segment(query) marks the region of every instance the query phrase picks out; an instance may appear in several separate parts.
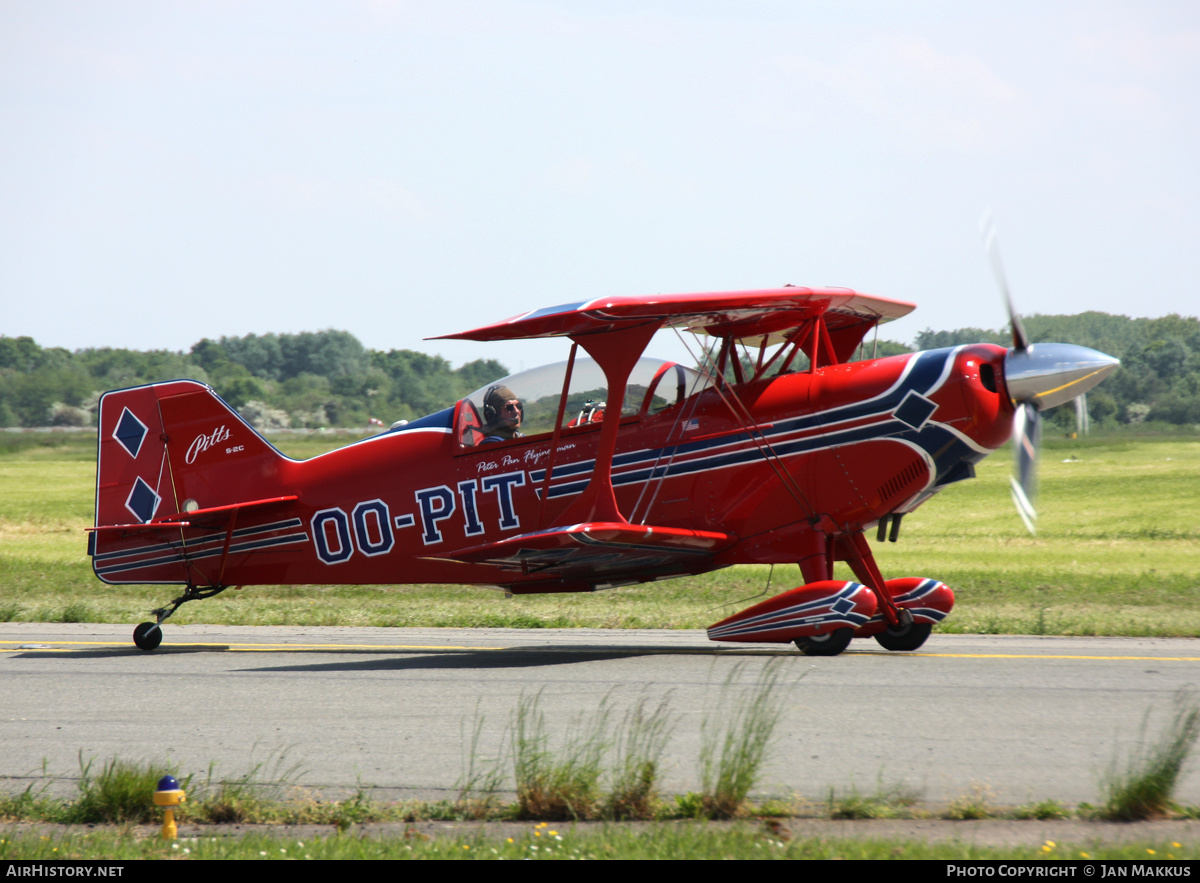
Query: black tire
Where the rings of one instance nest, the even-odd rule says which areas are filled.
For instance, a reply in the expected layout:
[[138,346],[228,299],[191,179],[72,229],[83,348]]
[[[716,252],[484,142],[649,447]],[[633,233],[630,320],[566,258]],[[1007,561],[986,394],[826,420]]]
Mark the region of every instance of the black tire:
[[889,629],[874,636],[877,642],[886,649],[892,651],[912,651],[921,647],[931,634],[932,623],[911,623],[910,625],[897,629]]
[[159,624],[152,622],[143,622],[136,626],[133,635],[134,644],[142,651],[151,651],[155,649],[162,643],[162,632]]
[[822,635],[797,638],[793,641],[801,652],[809,656],[835,656],[843,652],[849,645],[855,631],[849,627],[843,627]]

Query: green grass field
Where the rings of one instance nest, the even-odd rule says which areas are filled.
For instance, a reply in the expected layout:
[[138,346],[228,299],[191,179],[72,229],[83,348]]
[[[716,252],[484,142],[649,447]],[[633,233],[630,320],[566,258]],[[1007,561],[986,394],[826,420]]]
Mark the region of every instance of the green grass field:
[[[1048,440],[1043,449],[1039,533],[1029,537],[1013,509],[1008,494],[1009,459],[1003,451],[980,464],[977,479],[953,486],[904,521],[899,543],[873,544],[884,575],[938,577],[954,588],[959,602],[942,632],[1186,636],[1200,636],[1200,536],[1196,500],[1200,485],[1200,440],[1196,436],[1140,437],[1121,435],[1076,441]],[[745,566],[699,576],[586,595],[527,596],[508,599],[495,592],[471,587],[385,586],[250,587],[181,608],[172,621],[229,624],[518,627],[702,628],[757,599],[765,591],[775,594],[800,582],[797,568]],[[84,529],[91,524],[94,480],[94,438],[41,433],[0,438],[0,621],[137,622],[172,596],[172,586],[105,586],[91,574]],[[327,437],[286,437],[277,442],[290,456],[309,457],[339,443]]]
[[718,827],[708,823],[657,824],[637,829],[611,825],[592,831],[565,825],[516,833],[514,837],[485,833],[430,837],[416,828],[393,836],[321,835],[300,837],[284,832],[249,832],[239,837],[205,836],[166,841],[150,836],[108,831],[50,836],[34,833],[0,836],[0,860],[277,860],[437,859],[482,860],[584,860],[588,859],[685,860],[880,860],[991,861],[1000,860],[1117,861],[1153,862],[1196,859],[1200,852],[1195,844],[1146,840],[1120,844],[1046,842],[1039,845],[992,847],[958,841],[935,843],[898,839],[839,837],[793,837],[788,829],[747,822]]

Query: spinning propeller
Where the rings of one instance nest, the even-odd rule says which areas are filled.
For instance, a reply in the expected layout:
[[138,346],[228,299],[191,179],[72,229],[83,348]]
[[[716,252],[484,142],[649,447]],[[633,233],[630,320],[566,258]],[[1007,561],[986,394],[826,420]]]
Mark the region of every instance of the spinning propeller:
[[1022,519],[1031,533],[1035,532],[1036,518],[1037,460],[1041,434],[1041,411],[1080,397],[1119,367],[1119,360],[1090,348],[1070,344],[1030,343],[1018,314],[1013,305],[998,248],[994,226],[989,210],[980,222],[985,245],[996,280],[1006,304],[1013,336],[1013,345],[1006,355],[1004,367],[1005,384],[1016,409],[1013,426],[1015,473],[1011,480],[1013,500]]

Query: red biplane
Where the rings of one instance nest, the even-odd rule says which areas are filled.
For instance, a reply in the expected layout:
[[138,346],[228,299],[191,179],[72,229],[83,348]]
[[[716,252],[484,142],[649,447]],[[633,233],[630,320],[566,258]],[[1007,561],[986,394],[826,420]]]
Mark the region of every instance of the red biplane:
[[[718,641],[792,642],[809,655],[839,654],[854,637],[874,637],[889,650],[915,650],[953,607],[953,591],[933,578],[883,578],[865,535],[896,539],[901,519],[947,485],[973,476],[973,465],[1008,440],[1016,417],[1079,396],[1117,366],[1116,360],[1083,347],[1017,341],[1011,350],[987,343],[851,362],[876,323],[906,315],[914,306],[847,290],[788,287],[768,290],[600,299],[551,307],[449,337],[480,341],[562,336],[573,342],[566,362],[505,377],[439,412],[306,461],[283,456],[203,384],[180,380],[107,393],[101,400],[95,526],[88,545],[96,575],[109,584],[181,584],[185,591],[134,631],[136,646],[149,651],[161,642],[161,623],[181,605],[241,585],[446,583],[496,586],[511,594],[589,591],[709,571],[741,563],[798,564],[803,584],[711,626],[708,635]],[[710,342],[694,366],[651,359],[643,351],[659,329],[688,329]],[[847,562],[855,580],[833,579],[835,561]]]

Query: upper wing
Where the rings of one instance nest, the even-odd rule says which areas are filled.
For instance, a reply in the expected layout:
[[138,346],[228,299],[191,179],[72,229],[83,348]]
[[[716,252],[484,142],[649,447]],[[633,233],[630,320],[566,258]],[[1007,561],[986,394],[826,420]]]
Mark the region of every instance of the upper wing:
[[613,297],[559,305],[524,313],[498,323],[436,339],[459,339],[485,341],[590,334],[653,321],[664,327],[679,327],[721,336],[730,334],[739,338],[761,337],[784,329],[795,328],[808,319],[824,314],[830,335],[849,332],[859,339],[878,322],[899,318],[914,310],[915,304],[867,295],[843,288],[818,288],[790,287],[746,291]]

